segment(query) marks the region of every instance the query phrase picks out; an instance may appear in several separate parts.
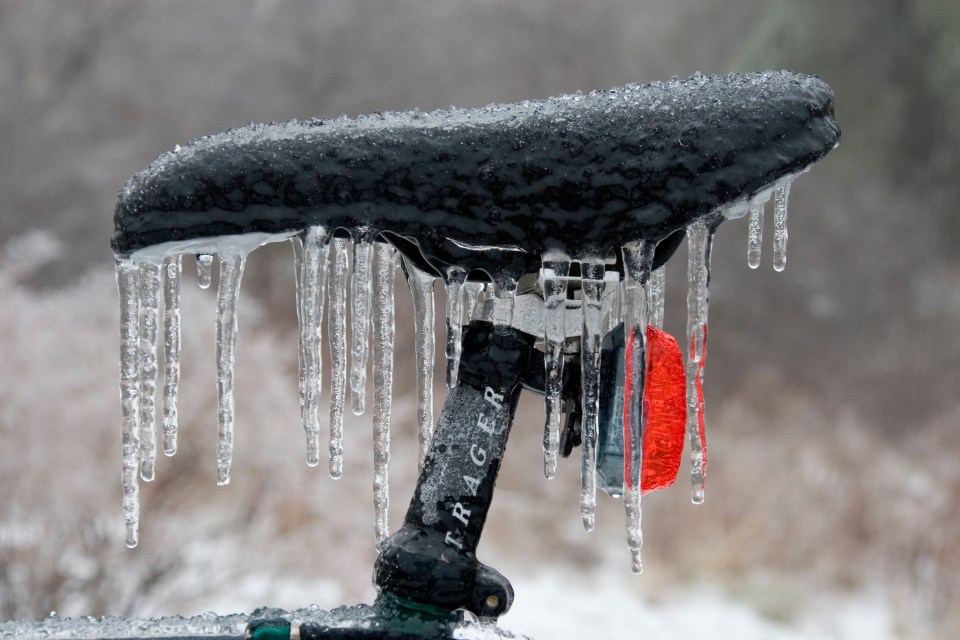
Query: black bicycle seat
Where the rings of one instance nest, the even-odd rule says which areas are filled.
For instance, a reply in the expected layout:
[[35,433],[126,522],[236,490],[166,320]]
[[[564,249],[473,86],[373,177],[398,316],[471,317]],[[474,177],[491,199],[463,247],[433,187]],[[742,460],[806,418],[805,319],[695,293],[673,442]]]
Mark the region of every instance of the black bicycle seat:
[[255,232],[292,235],[311,225],[389,240],[413,261],[439,276],[448,265],[513,277],[538,269],[543,251],[560,250],[572,257],[610,257],[628,240],[660,241],[704,216],[749,197],[816,162],[839,142],[839,130],[833,116],[832,90],[818,78],[782,71],[724,76],[704,76],[476,109],[374,114],[353,119],[311,120],[248,126],[205,137],[167,153],[129,181],[119,196],[112,247],[120,258],[152,245]]

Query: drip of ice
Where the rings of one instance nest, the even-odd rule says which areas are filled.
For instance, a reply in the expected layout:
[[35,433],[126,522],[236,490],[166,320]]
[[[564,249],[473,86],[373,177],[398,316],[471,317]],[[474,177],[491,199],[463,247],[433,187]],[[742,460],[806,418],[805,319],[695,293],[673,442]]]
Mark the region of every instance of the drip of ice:
[[704,464],[703,441],[700,430],[700,412],[703,402],[702,393],[703,359],[705,355],[709,290],[709,270],[713,230],[702,220],[690,225],[687,230],[688,244],[688,260],[687,329],[688,357],[686,365],[687,397],[687,430],[691,445],[691,470],[692,500],[696,505],[704,501]]
[[396,264],[395,249],[387,243],[376,243],[376,259],[373,286],[373,299],[372,356],[374,407],[373,424],[374,462],[373,491],[375,514],[375,538],[378,546],[388,535],[390,433],[395,323],[394,318],[394,272]]
[[181,320],[180,287],[182,272],[182,256],[176,255],[165,258],[163,268],[164,314],[164,378],[162,431],[163,435],[163,450],[165,455],[170,456],[175,455],[177,448],[178,422],[178,392],[180,375],[181,343]]
[[116,271],[120,303],[120,385],[122,440],[122,464],[121,483],[123,495],[122,507],[126,529],[126,546],[135,547],[138,541],[139,506],[139,493],[138,476],[140,457],[139,410],[140,377],[139,354],[139,317],[140,311],[139,288],[139,268],[132,260],[116,260]]
[[349,272],[348,251],[351,242],[348,238],[334,237],[331,243],[332,249],[330,280],[328,323],[331,363],[329,455],[329,469],[331,477],[336,478],[342,477],[343,459],[343,449],[342,444],[344,411],[347,377],[346,314],[346,291]]
[[649,324],[659,329],[663,328],[665,313],[666,271],[665,266],[661,266],[651,272],[649,282],[647,287]]
[[786,256],[788,235],[787,228],[788,202],[791,184],[790,182],[786,182],[777,189],[775,198],[774,215],[773,263],[774,269],[779,272],[785,270],[787,255]]
[[353,264],[351,320],[351,344],[350,379],[352,412],[356,415],[362,415],[365,410],[366,369],[370,319],[370,300],[373,274],[371,265],[373,254],[373,241],[369,238],[362,238],[354,245]]
[[413,305],[414,313],[418,406],[417,413],[419,445],[419,463],[422,468],[433,430],[433,380],[435,348],[434,276],[418,269],[412,261],[404,259],[404,267]]
[[750,214],[748,226],[748,242],[747,261],[748,265],[751,269],[755,269],[759,267],[761,260],[763,223],[765,202],[758,199],[750,204]]
[[196,256],[196,264],[198,279],[198,284],[201,289],[205,289],[209,288],[212,282],[212,276],[213,254],[209,253],[198,253]]
[[544,358],[545,380],[544,408],[545,412],[543,441],[544,455],[544,474],[548,479],[556,476],[560,437],[562,383],[563,379],[564,347],[566,333],[565,320],[567,289],[571,261],[569,256],[561,252],[544,253],[540,275],[544,299]]
[[583,423],[582,440],[581,488],[580,508],[582,522],[586,531],[591,531],[595,523],[596,493],[596,448],[599,425],[599,403],[602,314],[601,296],[604,285],[605,264],[602,259],[581,260],[582,294],[581,370]]
[[299,374],[301,413],[302,426],[306,436],[306,463],[312,467],[319,464],[319,406],[322,370],[321,341],[321,328],[323,312],[328,251],[328,233],[324,227],[312,226],[307,229],[302,238],[302,247],[297,258],[297,305],[299,324],[300,369]]
[[461,267],[453,266],[447,268],[445,276],[446,288],[446,314],[447,336],[446,348],[447,370],[447,385],[449,389],[456,386],[462,343],[462,327],[461,323],[463,300],[463,288],[467,275],[467,271]]
[[643,396],[646,366],[646,332],[648,321],[648,293],[645,285],[649,281],[653,259],[654,244],[641,240],[624,246],[622,250],[624,266],[624,299],[622,309],[626,346],[625,352],[624,447],[624,488],[625,520],[628,548],[631,552],[633,573],[642,573],[641,549],[643,540],[641,526],[642,522],[641,493]]
[[234,369],[237,329],[237,307],[239,292],[245,261],[245,254],[240,252],[221,252],[219,256],[220,260],[220,277],[217,304],[217,357],[218,409],[217,482],[219,486],[229,484],[234,441]]
[[156,436],[155,409],[156,387],[158,372],[157,358],[158,348],[158,328],[161,282],[161,270],[159,264],[145,263],[140,266],[140,402],[140,444],[141,448],[140,471],[141,480],[152,481],[154,477],[157,448]]

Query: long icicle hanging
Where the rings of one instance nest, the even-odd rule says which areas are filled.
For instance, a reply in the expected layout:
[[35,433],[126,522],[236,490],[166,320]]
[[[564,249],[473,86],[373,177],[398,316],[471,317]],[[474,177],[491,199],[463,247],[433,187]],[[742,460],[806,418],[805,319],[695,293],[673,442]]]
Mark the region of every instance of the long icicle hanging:
[[773,268],[777,271],[782,271],[786,268],[788,231],[787,232],[788,205],[791,183],[787,181],[777,189],[775,197],[774,214]]
[[422,468],[433,430],[433,389],[435,346],[434,276],[421,270],[411,261],[404,258],[403,263],[407,281],[411,294],[414,312],[416,377],[417,389],[417,414],[419,449],[419,466]]
[[354,245],[351,310],[351,348],[350,371],[351,407],[353,414],[362,415],[365,410],[366,371],[370,328],[370,304],[373,275],[372,271],[373,241],[365,232]]
[[163,435],[163,450],[165,455],[170,456],[176,454],[178,431],[178,394],[180,375],[181,347],[181,309],[180,292],[182,273],[182,255],[166,257],[163,267],[164,313],[164,378],[162,431]]
[[347,380],[346,315],[346,292],[349,273],[348,251],[351,239],[335,236],[332,241],[328,321],[330,355],[331,359],[329,449],[329,474],[335,479],[342,477],[343,461],[343,437],[344,409]]
[[564,348],[566,336],[565,318],[566,314],[567,289],[571,260],[569,255],[558,251],[544,253],[540,274],[544,300],[544,367],[545,375],[543,447],[544,451],[544,476],[549,479],[556,477],[560,440],[560,426],[562,418],[561,397],[563,382]]
[[126,530],[125,542],[128,547],[135,547],[138,542],[139,514],[139,476],[140,450],[139,415],[140,372],[139,355],[139,315],[140,311],[139,288],[139,267],[131,260],[116,260],[116,272],[120,304],[120,381],[122,453],[121,485],[123,494],[122,507]]
[[703,367],[705,363],[709,293],[710,260],[713,231],[704,220],[700,220],[690,225],[687,230],[688,244],[688,256],[687,333],[688,355],[686,366],[687,390],[687,430],[690,443],[692,502],[698,505],[704,501],[705,461],[705,436],[703,424]]
[[631,555],[633,573],[642,573],[642,517],[641,496],[642,492],[641,475],[643,460],[643,403],[646,367],[646,336],[648,320],[648,293],[646,289],[651,273],[654,244],[641,240],[624,246],[622,250],[624,266],[624,297],[622,309],[625,336],[624,391],[624,497],[627,543]]
[[140,265],[140,444],[141,448],[140,471],[141,479],[148,482],[154,479],[157,448],[156,413],[155,407],[158,372],[158,350],[161,273],[160,265],[146,262]]
[[582,420],[582,445],[580,510],[583,527],[590,532],[595,526],[597,443],[599,424],[599,396],[601,344],[602,306],[601,300],[604,283],[605,263],[602,259],[580,261],[582,296],[581,306],[582,320],[581,345]]
[[319,464],[320,446],[319,404],[322,380],[321,332],[324,303],[328,246],[328,231],[322,226],[310,226],[303,235],[297,271],[298,279],[297,289],[299,326],[300,370],[299,374],[300,390],[301,418],[306,440],[306,463],[312,467]]
[[374,459],[373,494],[375,513],[375,538],[378,546],[388,535],[390,436],[395,328],[394,307],[394,273],[396,266],[395,249],[387,243],[376,242],[375,263],[373,286],[372,353],[374,413],[373,418],[373,451]]
[[241,281],[245,262],[245,254],[238,253],[220,253],[220,275],[217,304],[217,356],[218,410],[217,485],[229,485],[234,443],[234,371],[237,331],[237,306]]

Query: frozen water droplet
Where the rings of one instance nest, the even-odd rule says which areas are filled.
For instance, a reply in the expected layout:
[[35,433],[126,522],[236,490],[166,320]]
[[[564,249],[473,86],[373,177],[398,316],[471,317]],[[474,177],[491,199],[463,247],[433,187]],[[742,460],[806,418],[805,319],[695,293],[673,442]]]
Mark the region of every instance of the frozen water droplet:
[[139,295],[139,267],[130,260],[116,260],[116,271],[120,304],[120,374],[122,457],[121,482],[123,495],[122,507],[126,528],[126,546],[131,547],[137,546],[139,517],[139,485],[138,481],[140,456],[139,413],[140,374],[139,325],[140,306]]
[[647,288],[648,296],[648,304],[649,324],[659,329],[663,328],[665,317],[666,272],[665,266],[662,266],[651,273],[650,280]]
[[346,311],[346,292],[349,273],[348,248],[351,242],[348,238],[334,237],[331,242],[332,250],[330,279],[328,323],[331,363],[329,461],[330,477],[337,478],[342,477],[343,457],[342,437],[343,433],[344,408],[347,380]]
[[568,254],[560,252],[548,252],[543,255],[540,275],[545,304],[544,309],[544,360],[545,380],[544,409],[545,413],[543,441],[544,455],[544,473],[546,478],[554,478],[556,474],[560,439],[560,425],[562,417],[561,398],[563,377],[567,288],[571,260]]
[[788,205],[791,183],[787,182],[777,189],[775,197],[774,218],[774,231],[773,264],[774,269],[779,272],[784,270],[786,266],[788,233],[787,228]]
[[142,263],[140,267],[140,440],[141,449],[140,474],[143,481],[152,481],[154,477],[156,453],[157,453],[155,411],[156,385],[158,373],[157,356],[159,311],[161,280],[161,270],[159,265],[151,263]]
[[351,369],[350,380],[352,404],[352,412],[356,415],[364,414],[365,406],[366,369],[370,318],[370,300],[373,275],[371,265],[373,253],[373,242],[369,239],[362,239],[354,245],[354,256],[352,287],[351,328]]
[[765,201],[754,201],[750,207],[750,214],[748,226],[748,247],[747,258],[748,266],[752,269],[756,269],[760,265],[761,259],[764,210]]
[[593,529],[595,522],[596,496],[596,448],[599,425],[600,350],[603,315],[601,300],[604,283],[605,265],[603,259],[581,260],[582,294],[581,368],[583,429],[582,438],[581,488],[580,510],[583,526],[588,531]]
[[704,451],[704,435],[702,431],[701,419],[703,404],[702,386],[705,357],[709,291],[710,262],[713,232],[702,220],[691,225],[687,230],[688,242],[688,285],[687,308],[688,312],[687,329],[688,356],[686,366],[687,394],[687,429],[691,447],[690,459],[691,464],[692,501],[699,504],[703,501],[705,464]]
[[446,284],[446,313],[447,335],[446,349],[447,367],[447,385],[449,389],[456,386],[460,355],[462,347],[461,339],[462,331],[461,323],[463,299],[463,285],[467,276],[467,271],[460,267],[452,266],[447,269],[445,280]]
[[234,442],[234,370],[237,330],[237,307],[241,282],[246,255],[239,253],[220,253],[220,277],[217,304],[217,355],[218,409],[217,482],[219,486],[229,484]]
[[301,419],[306,439],[306,463],[312,467],[319,463],[319,406],[322,373],[321,330],[324,302],[328,248],[328,234],[325,228],[318,226],[310,226],[303,235],[299,254],[296,258],[297,270],[297,303],[299,326],[300,369],[299,373],[300,391]]
[[374,293],[374,305],[372,334],[373,338],[373,381],[374,407],[373,426],[374,460],[373,489],[375,513],[375,535],[378,546],[388,535],[390,435],[395,326],[394,313],[394,273],[396,262],[395,249],[387,243],[376,243],[376,261],[373,285]]
[[418,269],[412,262],[404,259],[404,266],[412,299],[414,311],[415,341],[418,405],[417,415],[419,443],[420,447],[419,462],[422,467],[433,429],[433,381],[435,346],[434,276]]
[[163,265],[164,313],[164,363],[163,420],[162,424],[163,440],[163,452],[170,457],[175,454],[177,449],[178,421],[178,391],[180,376],[181,346],[181,316],[180,287],[182,272],[182,257],[178,255],[166,258]]
[[198,277],[198,284],[201,289],[205,289],[209,288],[212,282],[212,275],[213,255],[209,253],[196,254],[196,265]]

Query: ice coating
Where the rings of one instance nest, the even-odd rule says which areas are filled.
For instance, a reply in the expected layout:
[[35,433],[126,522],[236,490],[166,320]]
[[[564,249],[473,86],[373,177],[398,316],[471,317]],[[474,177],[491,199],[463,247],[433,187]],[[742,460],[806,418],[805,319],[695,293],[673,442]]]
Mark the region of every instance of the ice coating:
[[412,261],[404,259],[403,263],[412,300],[414,312],[415,344],[415,358],[417,377],[417,412],[419,451],[419,465],[422,467],[433,429],[433,382],[435,347],[434,277],[418,268]]
[[328,323],[331,363],[329,445],[329,473],[334,479],[342,477],[343,459],[343,448],[342,443],[345,399],[346,395],[347,375],[346,315],[347,280],[349,276],[348,247],[352,243],[348,238],[334,237],[332,241]]
[[139,511],[139,487],[138,478],[140,455],[139,410],[140,376],[139,353],[139,267],[132,260],[116,260],[116,269],[120,306],[120,384],[122,452],[121,483],[123,495],[122,507],[126,529],[126,546],[135,547],[138,541]]
[[373,242],[369,237],[362,237],[354,245],[353,262],[351,316],[351,342],[350,379],[352,412],[356,415],[362,415],[365,410],[365,397],[367,354],[370,329],[370,300],[373,274],[372,270]]
[[175,455],[177,448],[178,422],[178,394],[180,375],[181,328],[180,289],[182,274],[182,256],[166,256],[163,265],[164,314],[164,378],[162,431],[163,435],[163,450],[165,455],[170,456]]
[[688,254],[687,333],[688,355],[686,366],[687,384],[687,428],[690,446],[692,500],[696,505],[704,501],[705,464],[703,435],[699,418],[703,403],[702,391],[703,363],[706,351],[711,246],[714,231],[706,221],[700,221],[688,227]]
[[328,248],[328,234],[326,228],[315,226],[308,228],[302,239],[302,248],[297,257],[297,299],[300,341],[300,369],[299,374],[302,424],[306,439],[306,462],[311,467],[319,464],[319,405],[322,380],[321,331],[324,302]]
[[776,271],[784,271],[786,264],[786,257],[788,233],[787,228],[788,204],[790,189],[790,181],[779,187],[776,192],[774,208],[774,231],[773,254],[773,266]]
[[396,264],[395,249],[386,243],[377,243],[376,248],[373,287],[372,356],[374,407],[373,424],[374,462],[373,491],[375,514],[375,537],[377,545],[388,537],[390,434],[395,323],[394,318],[394,272]]
[[158,371],[157,357],[158,351],[158,327],[160,303],[161,270],[159,265],[148,263],[142,265],[140,269],[140,436],[141,453],[140,466],[141,479],[151,482],[154,478],[157,448],[156,433],[156,410],[155,406]]
[[217,485],[227,485],[230,480],[234,441],[234,369],[238,323],[237,308],[240,287],[246,256],[239,252],[220,254],[220,277],[217,304],[217,373],[218,407]]
[[595,524],[596,494],[596,448],[598,432],[599,404],[601,324],[603,320],[601,300],[605,270],[603,259],[581,261],[582,294],[581,371],[583,420],[580,509],[582,524],[587,531],[591,531]]
[[569,275],[571,261],[569,256],[561,252],[552,252],[544,255],[540,274],[545,304],[544,309],[544,358],[545,380],[544,409],[545,413],[543,442],[544,452],[544,476],[549,479],[556,477],[560,438],[560,424],[562,415],[560,409],[563,374],[563,350],[566,337],[565,316],[565,307],[567,296],[567,282]]

